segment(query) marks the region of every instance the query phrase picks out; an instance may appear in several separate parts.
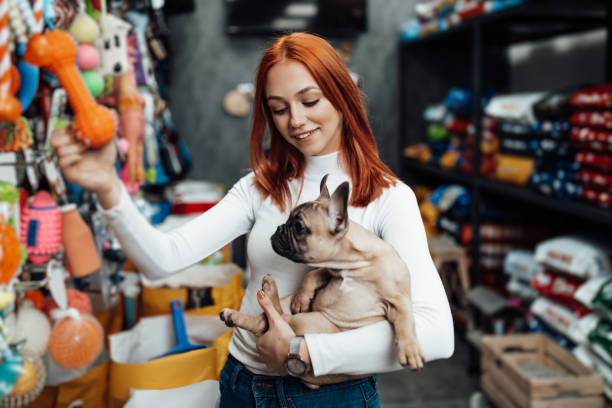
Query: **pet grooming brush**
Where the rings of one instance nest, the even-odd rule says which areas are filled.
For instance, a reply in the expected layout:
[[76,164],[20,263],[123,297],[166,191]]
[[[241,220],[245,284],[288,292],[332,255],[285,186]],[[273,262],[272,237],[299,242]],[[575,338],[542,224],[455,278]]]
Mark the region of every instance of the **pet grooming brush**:
[[177,343],[175,347],[168,351],[154,358],[159,358],[179,353],[205,348],[205,345],[197,345],[189,343],[187,336],[183,313],[183,306],[180,300],[175,299],[170,302],[170,306],[174,325],[174,329]]

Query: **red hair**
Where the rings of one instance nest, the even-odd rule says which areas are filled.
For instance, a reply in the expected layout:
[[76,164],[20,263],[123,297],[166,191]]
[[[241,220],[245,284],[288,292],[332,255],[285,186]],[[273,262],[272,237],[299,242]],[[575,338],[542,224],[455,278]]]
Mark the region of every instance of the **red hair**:
[[[290,199],[289,181],[304,177],[305,159],[302,153],[284,139],[275,127],[265,93],[268,72],[275,64],[288,59],[302,63],[308,70],[320,88],[323,94],[342,115],[342,132],[338,157],[345,163],[352,182],[352,191],[349,204],[356,207],[364,207],[381,195],[383,189],[396,184],[397,178],[389,168],[380,160],[376,143],[367,119],[361,93],[338,54],[328,42],[320,37],[305,33],[293,33],[281,37],[274,41],[263,54],[257,70],[252,124],[250,138],[250,163],[256,179],[256,187],[266,199],[269,195],[272,200],[283,212]],[[263,143],[266,127],[270,134],[270,149],[268,159],[263,153]]]

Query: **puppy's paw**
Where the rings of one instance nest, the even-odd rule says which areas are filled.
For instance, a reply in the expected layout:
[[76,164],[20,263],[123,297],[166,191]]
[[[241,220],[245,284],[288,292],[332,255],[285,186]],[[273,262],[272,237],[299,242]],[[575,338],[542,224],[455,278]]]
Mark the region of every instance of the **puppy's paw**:
[[293,296],[290,307],[292,314],[309,312],[310,310],[311,298],[305,294],[297,293]]
[[277,292],[278,292],[275,280],[271,274],[266,274],[262,279],[262,290],[271,298],[278,296]]
[[423,353],[416,339],[412,340],[399,341],[397,342],[398,352],[398,357],[399,361],[402,366],[410,368],[412,370],[421,370],[424,366],[424,358]]
[[225,308],[220,311],[219,316],[221,320],[225,323],[227,327],[233,327],[236,325],[235,324],[232,318],[232,315],[234,311],[231,309]]

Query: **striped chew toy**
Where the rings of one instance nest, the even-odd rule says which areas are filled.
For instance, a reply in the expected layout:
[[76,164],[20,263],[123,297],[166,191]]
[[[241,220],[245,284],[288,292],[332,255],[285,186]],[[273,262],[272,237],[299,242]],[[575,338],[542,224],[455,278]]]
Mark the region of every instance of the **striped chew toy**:
[[13,36],[15,42],[24,46],[27,42],[28,37],[27,36],[26,27],[19,9],[18,0],[9,0],[9,22],[10,26]]
[[11,57],[9,49],[10,36],[9,31],[9,5],[8,0],[0,0],[0,120],[16,121],[19,117],[21,113],[21,105],[18,99],[13,96],[10,91],[11,85]]
[[[17,5],[21,14],[22,18],[26,25],[30,36],[40,31],[38,28],[38,22],[36,21],[34,13],[30,4],[29,0],[17,0]],[[41,11],[41,22],[42,20],[42,9]]]
[[[43,27],[44,23],[43,18],[43,6],[44,0],[33,0],[32,8],[33,10],[34,18],[36,25],[35,31],[31,34],[35,33],[39,33],[42,32]],[[27,1],[29,0],[24,0]]]

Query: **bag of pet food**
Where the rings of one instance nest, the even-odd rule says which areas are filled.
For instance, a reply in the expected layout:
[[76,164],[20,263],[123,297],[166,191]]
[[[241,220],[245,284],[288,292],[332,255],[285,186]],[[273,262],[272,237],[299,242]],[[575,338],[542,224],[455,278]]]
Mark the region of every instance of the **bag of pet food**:
[[535,254],[536,261],[544,265],[557,270],[583,279],[610,274],[612,273],[612,267],[610,261],[610,257],[612,254],[612,244],[591,238],[575,236],[561,236],[540,242],[536,247]]
[[592,310],[600,310],[604,312],[604,315],[612,318],[612,276],[601,276],[599,277],[591,278],[582,284],[574,294],[574,299]]
[[585,345],[580,345],[571,351],[577,359],[585,365],[599,372],[604,377],[604,393],[608,399],[612,399],[612,367],[591,350]]

